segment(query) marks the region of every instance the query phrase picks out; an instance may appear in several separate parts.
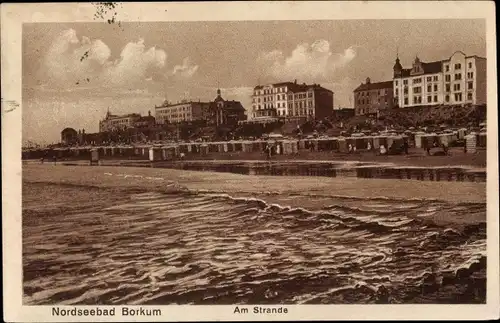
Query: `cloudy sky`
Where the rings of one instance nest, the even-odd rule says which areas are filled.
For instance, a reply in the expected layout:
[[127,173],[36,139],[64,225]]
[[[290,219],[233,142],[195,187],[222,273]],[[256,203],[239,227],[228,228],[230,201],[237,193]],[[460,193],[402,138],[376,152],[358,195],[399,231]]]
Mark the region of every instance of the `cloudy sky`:
[[176,101],[185,98],[205,101],[214,99],[217,87],[221,87],[223,98],[239,101],[249,110],[252,88],[258,84],[280,81],[316,82],[335,92],[335,107],[351,107],[352,90],[369,76],[374,81],[390,80],[397,50],[404,66],[409,66],[417,54],[423,62],[448,58],[457,49],[469,55],[486,56],[485,25],[484,20],[347,20],[340,21],[195,22],[124,23],[120,26],[106,23],[25,24],[23,28],[23,139],[43,143],[57,142],[64,127],[83,128],[88,132],[98,131],[98,122],[108,109],[117,114],[135,112],[145,114],[166,99]]

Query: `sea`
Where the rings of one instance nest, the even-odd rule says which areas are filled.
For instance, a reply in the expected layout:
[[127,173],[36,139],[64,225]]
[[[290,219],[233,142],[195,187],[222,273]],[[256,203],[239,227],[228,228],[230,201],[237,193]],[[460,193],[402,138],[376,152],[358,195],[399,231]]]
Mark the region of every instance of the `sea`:
[[[117,196],[111,190],[109,199],[93,201],[83,207],[23,208],[23,301],[25,305],[71,304],[76,305],[265,304],[349,304],[486,303],[486,222],[458,225],[436,220],[441,216],[448,217],[486,213],[486,203],[454,203],[432,200],[376,198],[372,199],[353,196],[318,196],[303,194],[288,195],[269,193],[251,196],[189,191],[153,192],[131,192]],[[65,189],[69,192],[83,189],[75,187]]]

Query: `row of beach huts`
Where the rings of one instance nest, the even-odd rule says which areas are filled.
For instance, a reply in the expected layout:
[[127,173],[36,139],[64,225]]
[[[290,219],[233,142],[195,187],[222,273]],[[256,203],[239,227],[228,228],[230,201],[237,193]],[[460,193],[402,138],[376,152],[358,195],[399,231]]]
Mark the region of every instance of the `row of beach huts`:
[[132,157],[142,159],[148,159],[153,161],[175,159],[183,155],[193,154],[206,155],[213,153],[252,152],[263,152],[267,146],[272,147],[274,154],[283,155],[290,155],[295,154],[302,150],[315,151],[328,151],[346,153],[354,147],[359,151],[370,149],[376,150],[383,146],[388,149],[393,145],[400,147],[406,142],[411,146],[418,148],[425,148],[431,145],[449,145],[458,140],[464,140],[467,153],[475,153],[478,147],[486,147],[486,133],[474,133],[466,134],[465,129],[441,134],[415,133],[407,133],[403,135],[348,137],[335,137],[311,139],[282,139],[241,141],[174,143],[162,145],[144,145],[105,147],[80,147],[58,148],[49,151],[45,150],[23,151],[23,159],[36,159],[44,157],[69,158],[99,158],[107,156],[112,157]]

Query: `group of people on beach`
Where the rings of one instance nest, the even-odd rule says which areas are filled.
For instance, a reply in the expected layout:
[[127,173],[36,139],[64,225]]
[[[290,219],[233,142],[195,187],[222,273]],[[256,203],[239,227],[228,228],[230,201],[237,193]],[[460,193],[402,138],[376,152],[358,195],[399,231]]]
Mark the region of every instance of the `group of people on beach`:
[[[395,141],[388,150],[385,146],[386,145],[380,145],[378,151],[379,156],[380,155],[397,154],[405,153],[404,154],[408,155],[409,145],[407,141],[405,140],[401,146],[398,146]],[[357,149],[355,145],[349,144],[348,147],[348,154],[355,153]],[[373,149],[372,144],[368,141],[366,150],[368,151],[372,151]]]

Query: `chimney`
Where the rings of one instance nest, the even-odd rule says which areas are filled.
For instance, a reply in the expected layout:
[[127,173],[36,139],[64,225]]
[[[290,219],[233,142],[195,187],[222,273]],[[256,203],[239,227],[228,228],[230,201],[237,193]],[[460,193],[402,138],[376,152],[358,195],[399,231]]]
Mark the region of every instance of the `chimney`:
[[149,109],[148,113],[148,116],[151,116],[151,111]]
[[371,81],[369,77],[367,77],[366,80],[366,84],[370,84]]
[[295,79],[294,82],[294,84],[297,84],[297,79]]

